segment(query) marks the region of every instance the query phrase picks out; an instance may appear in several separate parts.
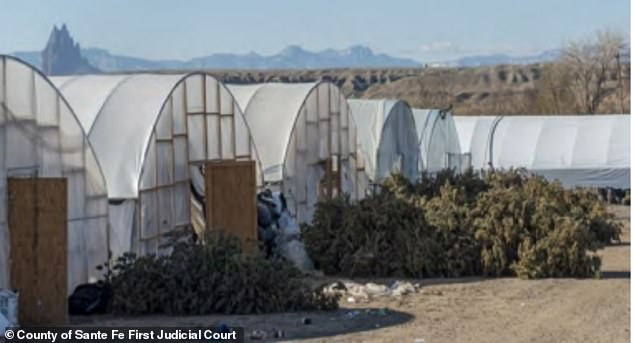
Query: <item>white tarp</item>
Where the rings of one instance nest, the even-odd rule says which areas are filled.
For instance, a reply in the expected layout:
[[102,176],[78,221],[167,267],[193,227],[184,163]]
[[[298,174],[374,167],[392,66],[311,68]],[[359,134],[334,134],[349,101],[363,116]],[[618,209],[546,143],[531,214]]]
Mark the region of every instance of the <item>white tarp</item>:
[[415,122],[410,107],[406,102],[397,100],[365,100],[349,99],[348,101],[357,127],[360,149],[363,153],[365,170],[372,182],[379,182],[394,172],[401,172],[404,176],[413,181],[418,177],[419,145]]
[[[88,137],[102,166],[108,185],[108,196],[111,200],[111,223],[116,233],[110,239],[114,257],[124,252],[153,253],[160,251],[161,236],[172,230],[205,220],[191,217],[202,215],[190,201],[195,201],[191,193],[193,180],[206,161],[233,160],[259,160],[247,124],[236,102],[224,85],[211,76],[203,73],[179,74],[87,75],[83,76],[52,78],[73,107],[82,124],[88,130]],[[196,186],[200,197],[204,197],[204,189]],[[261,169],[257,163],[258,177]]]
[[557,179],[566,187],[582,186],[587,187],[609,187],[626,189],[630,187],[630,115],[563,115],[559,116],[493,116],[455,117],[463,148],[470,150],[474,168],[479,169],[490,167],[504,169],[513,168],[525,168],[553,180]]
[[95,267],[108,259],[108,203],[105,180],[92,148],[77,118],[64,99],[46,77],[35,69],[14,58],[0,55],[0,288],[9,288],[9,251],[10,247],[8,221],[7,179],[11,177],[62,177],[66,179],[68,190],[68,294],[79,284],[97,280],[102,274]]
[[356,199],[357,191],[356,130],[346,100],[337,87],[330,83],[270,83],[255,85],[230,85],[229,89],[234,95],[244,112],[258,150],[263,170],[265,182],[271,185],[279,185],[287,198],[289,210],[299,223],[311,221],[313,211],[320,194],[320,182],[325,174],[325,161],[335,159],[334,168],[340,171],[341,190]]
[[437,109],[413,109],[413,114],[416,124],[416,128],[419,135],[420,151],[421,169],[433,173],[448,168],[464,169],[459,158],[455,160],[449,157],[459,157],[462,152],[455,123],[451,112]]

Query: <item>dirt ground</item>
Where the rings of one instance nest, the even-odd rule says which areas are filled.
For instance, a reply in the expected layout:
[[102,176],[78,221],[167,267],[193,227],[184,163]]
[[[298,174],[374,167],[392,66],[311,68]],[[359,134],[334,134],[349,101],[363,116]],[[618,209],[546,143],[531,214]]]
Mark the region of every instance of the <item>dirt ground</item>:
[[[511,278],[497,279],[468,278],[456,279],[409,280],[423,285],[418,292],[398,298],[384,297],[365,303],[349,303],[343,298],[340,311],[323,313],[289,313],[268,315],[177,317],[158,316],[125,318],[104,317],[72,318],[76,325],[143,326],[201,326],[226,324],[246,327],[247,334],[257,329],[271,332],[282,329],[285,341],[328,342],[415,342],[419,343],[458,342],[630,342],[630,207],[616,206],[612,209],[625,224],[621,245],[609,247],[599,253],[603,256],[602,279],[549,279],[529,281]],[[311,318],[311,325],[302,324],[302,318]],[[371,280],[377,283],[388,283],[394,280]]]

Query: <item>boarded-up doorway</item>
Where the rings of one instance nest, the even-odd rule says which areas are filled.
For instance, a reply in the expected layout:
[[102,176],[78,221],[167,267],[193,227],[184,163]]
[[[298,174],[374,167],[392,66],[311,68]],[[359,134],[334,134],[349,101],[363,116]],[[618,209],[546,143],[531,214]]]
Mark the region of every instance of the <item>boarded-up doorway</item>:
[[253,252],[257,249],[257,218],[256,195],[256,170],[254,161],[224,161],[207,163],[205,167],[205,184],[207,228],[218,229],[238,237],[242,244],[244,251]]
[[67,184],[64,178],[8,178],[9,210],[8,216],[10,235],[10,269],[11,287],[19,292],[19,321],[21,325],[57,325],[66,324],[68,320],[67,302]]

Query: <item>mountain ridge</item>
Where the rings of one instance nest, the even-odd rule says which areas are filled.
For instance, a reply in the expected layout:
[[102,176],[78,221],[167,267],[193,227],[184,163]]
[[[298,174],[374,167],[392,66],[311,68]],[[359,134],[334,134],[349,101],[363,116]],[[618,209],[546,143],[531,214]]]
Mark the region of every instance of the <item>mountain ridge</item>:
[[[313,69],[336,68],[420,68],[422,64],[411,59],[395,57],[380,53],[375,53],[368,47],[356,45],[341,50],[329,49],[315,52],[307,50],[297,45],[290,45],[277,54],[265,55],[254,52],[250,52],[246,54],[222,53],[216,53],[205,56],[193,58],[185,61],[173,59],[154,60],[114,54],[105,49],[97,48],[81,48],[81,54],[89,63],[100,70],[107,72],[126,71],[141,71],[175,69]],[[40,52],[23,51],[12,54],[38,67],[42,67],[42,60]]]
[[74,42],[64,23],[61,29],[54,27],[46,47],[42,52],[26,51],[13,53],[13,55],[47,72],[55,64],[59,71],[66,74],[83,73],[94,71],[113,72],[136,72],[147,71],[213,69],[220,70],[276,70],[353,68],[357,69],[368,68],[411,68],[434,67],[474,67],[504,64],[518,64],[523,65],[554,61],[559,55],[559,50],[548,50],[538,54],[527,56],[512,56],[505,54],[497,54],[466,56],[453,60],[427,63],[423,64],[408,58],[395,57],[384,53],[375,53],[371,48],[361,45],[353,45],[347,48],[338,50],[330,48],[318,51],[309,51],[299,45],[289,45],[276,54],[266,55],[251,51],[245,54],[229,53],[214,53],[204,56],[192,58],[188,60],[164,59],[155,60],[116,54],[101,48],[81,48],[79,44]]

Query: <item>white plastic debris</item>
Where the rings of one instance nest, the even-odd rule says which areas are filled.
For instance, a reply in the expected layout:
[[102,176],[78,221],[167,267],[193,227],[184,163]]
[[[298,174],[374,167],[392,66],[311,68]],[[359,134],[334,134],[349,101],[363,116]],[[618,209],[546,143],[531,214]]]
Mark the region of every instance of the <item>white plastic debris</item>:
[[365,290],[367,294],[374,297],[379,296],[387,295],[389,291],[388,287],[384,285],[380,285],[375,283],[367,283],[365,286]]
[[11,327],[13,325],[10,325],[9,320],[2,314],[0,314],[0,335],[3,335],[7,328]]
[[314,270],[314,265],[307,252],[303,243],[295,239],[285,243],[280,247],[280,251],[281,255],[291,262],[299,269],[303,271],[309,271]]
[[397,281],[390,287],[390,294],[393,296],[400,296],[405,295],[416,292],[416,291],[415,287],[409,282]]
[[18,293],[3,289],[0,289],[0,334],[3,335],[7,327],[18,327]]
[[300,231],[299,226],[290,215],[289,211],[282,211],[283,206],[282,206],[279,192],[273,192],[273,196],[272,199],[277,209],[281,214],[280,218],[277,220],[278,228],[276,238],[276,243],[279,254],[281,255],[293,263],[300,271],[308,272],[315,270],[313,261],[309,257],[304,245],[300,240]]

